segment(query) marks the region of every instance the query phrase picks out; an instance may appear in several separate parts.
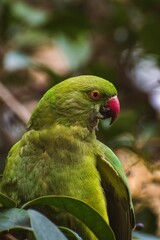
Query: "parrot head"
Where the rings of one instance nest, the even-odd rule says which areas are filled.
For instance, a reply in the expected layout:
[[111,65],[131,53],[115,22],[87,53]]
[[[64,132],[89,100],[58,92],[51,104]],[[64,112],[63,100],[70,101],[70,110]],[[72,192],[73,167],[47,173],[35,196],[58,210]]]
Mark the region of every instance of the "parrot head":
[[87,127],[91,130],[96,127],[100,119],[104,119],[111,118],[111,123],[113,123],[117,117],[120,111],[120,104],[117,96],[117,92],[113,84],[106,80],[102,78],[94,76],[88,75],[82,75],[84,76],[73,77],[61,82],[50,89],[46,93],[42,98],[33,113],[29,122],[29,128],[39,128],[46,127],[55,123],[69,125],[67,126],[75,125],[79,125]]

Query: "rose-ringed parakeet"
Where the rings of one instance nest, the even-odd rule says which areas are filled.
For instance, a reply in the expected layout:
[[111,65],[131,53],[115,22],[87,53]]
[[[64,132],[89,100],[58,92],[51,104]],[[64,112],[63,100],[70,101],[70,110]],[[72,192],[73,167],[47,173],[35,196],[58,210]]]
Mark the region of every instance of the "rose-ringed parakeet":
[[[132,203],[126,177],[121,164],[113,152],[106,146],[97,140],[95,132],[99,121],[107,118],[111,118],[111,123],[115,120],[120,110],[119,102],[117,96],[117,92],[114,86],[107,80],[94,76],[87,75],[70,78],[56,85],[47,92],[39,102],[30,119],[27,128],[27,132],[22,136],[21,140],[12,147],[8,155],[2,181],[1,190],[20,205],[32,199],[46,195],[62,195],[71,196],[81,200],[93,207],[109,224],[113,230],[117,240],[130,240],[132,228],[134,227],[134,215]],[[97,239],[81,224],[65,213],[61,220],[69,227],[76,230],[84,240],[92,240]]]

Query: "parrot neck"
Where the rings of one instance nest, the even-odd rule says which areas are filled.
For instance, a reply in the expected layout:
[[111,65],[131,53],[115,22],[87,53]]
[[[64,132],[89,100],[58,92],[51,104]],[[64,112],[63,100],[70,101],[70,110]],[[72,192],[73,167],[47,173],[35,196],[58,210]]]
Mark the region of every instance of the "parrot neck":
[[46,148],[50,148],[51,152],[54,149],[64,149],[68,151],[69,152],[76,149],[79,151],[78,149],[86,149],[87,146],[91,150],[90,146],[94,147],[93,146],[96,142],[96,138],[95,131],[91,132],[87,129],[89,128],[78,126],[68,126],[70,127],[60,124],[54,124],[52,127],[43,129],[36,131],[31,129],[28,133],[31,137],[32,135],[31,142],[33,137],[38,135],[38,138],[36,137],[37,140],[43,142],[43,143]]
[[[51,127],[36,131],[35,130],[31,130],[28,132],[30,140],[28,141],[34,142],[34,144],[38,145],[40,141],[44,148],[50,156],[54,157],[59,163],[65,162],[65,163],[69,164],[73,162],[79,162],[81,158],[78,157],[81,155],[90,154],[92,148],[93,149],[94,149],[93,145],[96,145],[96,137],[95,132],[91,132],[87,129],[89,128],[85,128],[78,126],[72,126],[68,127],[60,124],[57,124]],[[35,139],[37,140],[33,141],[33,135]],[[62,160],[59,162],[59,158],[60,159]]]
[[81,141],[85,141],[84,140],[89,142],[95,140],[96,138],[95,131],[93,131],[91,132],[87,127],[83,127],[78,125],[69,126],[58,124],[57,124],[52,127],[51,128],[51,132],[53,137],[55,136],[59,136],[59,138],[64,136],[66,137],[71,136],[75,139],[77,139]]

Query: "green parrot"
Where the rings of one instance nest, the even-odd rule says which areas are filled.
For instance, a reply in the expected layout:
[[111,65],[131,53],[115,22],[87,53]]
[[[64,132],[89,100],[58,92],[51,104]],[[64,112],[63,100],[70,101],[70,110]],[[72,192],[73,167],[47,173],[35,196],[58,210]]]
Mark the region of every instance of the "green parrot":
[[[85,75],[67,79],[48,90],[39,102],[30,119],[26,131],[19,142],[14,145],[9,152],[2,180],[1,191],[13,199],[20,206],[26,202],[35,198],[46,195],[62,195],[74,197],[85,202],[95,209],[105,220],[112,228],[117,240],[131,240],[131,233],[135,223],[133,206],[127,181],[122,165],[114,153],[106,146],[96,139],[96,132],[99,120],[103,120],[110,117],[112,124],[118,115],[120,110],[120,106],[115,87],[108,81],[99,77],[89,75]],[[93,240],[97,239],[83,224],[68,214],[64,213],[61,220],[67,226],[77,231],[84,240]]]

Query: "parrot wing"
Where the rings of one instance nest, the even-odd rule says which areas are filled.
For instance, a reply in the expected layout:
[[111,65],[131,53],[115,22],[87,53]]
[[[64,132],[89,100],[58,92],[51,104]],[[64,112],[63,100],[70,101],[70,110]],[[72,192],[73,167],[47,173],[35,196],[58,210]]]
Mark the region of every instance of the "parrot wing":
[[122,166],[120,162],[114,153],[105,145],[98,141],[97,165],[97,166],[101,179],[101,184],[104,190],[105,196],[106,194],[107,209],[110,225],[114,232],[117,240],[131,240],[131,232],[135,225],[135,222],[133,206],[130,194],[126,177]]

